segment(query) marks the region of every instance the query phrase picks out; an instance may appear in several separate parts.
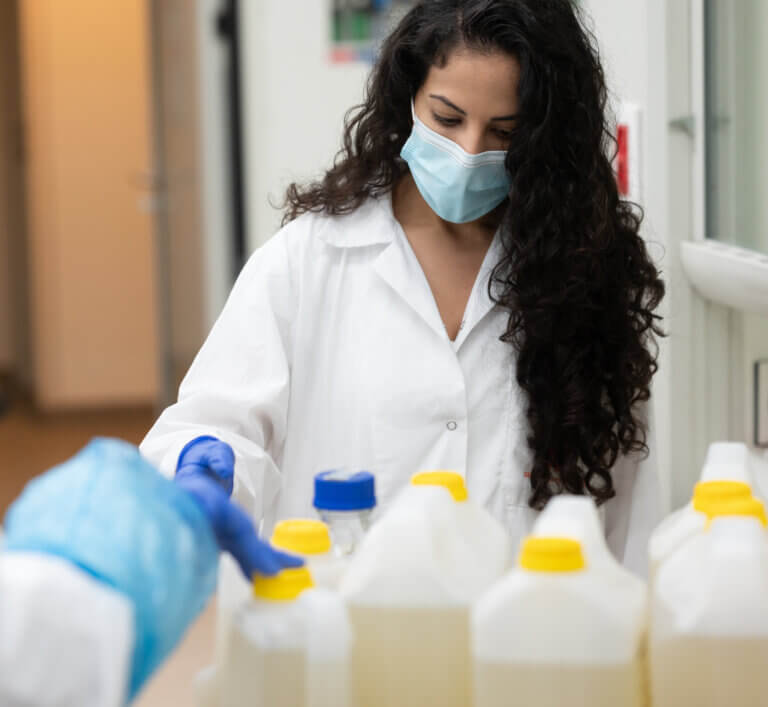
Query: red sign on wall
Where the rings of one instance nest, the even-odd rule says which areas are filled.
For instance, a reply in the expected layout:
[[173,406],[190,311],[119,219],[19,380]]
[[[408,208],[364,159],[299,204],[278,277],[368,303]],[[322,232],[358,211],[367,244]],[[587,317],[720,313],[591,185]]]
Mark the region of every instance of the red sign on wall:
[[619,124],[617,130],[617,144],[618,150],[616,158],[616,176],[619,193],[622,196],[628,196],[630,187],[629,170],[629,127],[625,124]]

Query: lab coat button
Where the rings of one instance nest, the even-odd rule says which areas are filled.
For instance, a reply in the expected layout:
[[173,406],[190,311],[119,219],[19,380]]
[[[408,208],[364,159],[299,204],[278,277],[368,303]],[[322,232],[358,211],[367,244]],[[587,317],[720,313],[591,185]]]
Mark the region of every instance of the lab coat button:
[[446,426],[449,431],[453,431],[457,429],[457,422],[452,420],[447,422]]

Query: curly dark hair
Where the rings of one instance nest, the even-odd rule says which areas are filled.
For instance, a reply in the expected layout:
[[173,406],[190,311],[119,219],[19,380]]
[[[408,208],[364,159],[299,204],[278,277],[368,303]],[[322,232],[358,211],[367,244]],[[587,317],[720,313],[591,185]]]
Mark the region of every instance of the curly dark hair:
[[656,310],[666,290],[639,234],[643,210],[619,197],[611,162],[617,146],[606,111],[607,91],[596,42],[572,0],[422,0],[407,14],[385,41],[368,82],[364,102],[347,113],[342,148],[322,179],[304,186],[293,184],[287,190],[284,223],[309,210],[341,215],[354,210],[370,197],[389,192],[408,169],[399,154],[412,129],[410,102],[424,82],[431,65],[443,66],[451,52],[462,47],[484,52],[502,51],[516,58],[521,71],[517,88],[519,109],[505,163],[512,183],[500,230],[505,254],[496,265],[489,285],[494,301],[510,313],[503,338],[516,352],[516,378],[528,398],[529,445],[533,453],[530,506],[540,509],[557,493],[589,494],[599,505],[615,495],[611,470],[620,454],[647,453],[647,428],[638,404],[649,400],[651,379],[657,369],[657,336],[663,336]]

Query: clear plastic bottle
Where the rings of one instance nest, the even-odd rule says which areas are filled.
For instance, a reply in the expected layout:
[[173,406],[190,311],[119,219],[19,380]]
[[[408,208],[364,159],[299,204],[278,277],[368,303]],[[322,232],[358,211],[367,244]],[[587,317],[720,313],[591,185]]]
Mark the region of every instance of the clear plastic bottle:
[[361,540],[370,527],[373,512],[376,505],[374,474],[364,471],[349,473],[343,470],[329,470],[320,473],[315,477],[314,496],[314,506],[323,521],[329,528],[333,542],[334,551],[338,556],[345,557],[353,554]]

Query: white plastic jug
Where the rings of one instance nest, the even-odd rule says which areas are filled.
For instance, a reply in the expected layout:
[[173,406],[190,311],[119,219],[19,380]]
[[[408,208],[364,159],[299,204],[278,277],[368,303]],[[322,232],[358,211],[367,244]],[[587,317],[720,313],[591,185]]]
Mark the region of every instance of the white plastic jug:
[[221,707],[348,707],[350,701],[348,659],[351,633],[345,608],[340,596],[328,590],[313,590],[310,572],[305,568],[283,570],[275,577],[255,577],[253,585],[254,598],[233,615],[227,642],[226,661],[219,668],[218,684]]
[[644,660],[645,598],[610,580],[617,575],[608,565],[589,565],[581,542],[569,537],[531,537],[523,543],[517,568],[498,583],[477,604],[473,613],[474,707],[507,707],[512,704],[548,707],[643,707],[646,699]]
[[532,531],[532,536],[557,537],[565,537],[577,540],[581,543],[587,565],[592,568],[598,568],[608,573],[613,584],[618,586],[632,598],[635,606],[647,606],[648,594],[646,583],[619,563],[608,547],[596,503],[590,497],[571,495],[558,495],[551,499],[534,524]]
[[301,556],[306,562],[316,586],[332,589],[336,589],[347,562],[333,552],[331,536],[328,526],[321,521],[313,519],[287,519],[276,524],[270,541],[273,546],[290,553]]
[[423,707],[428,704],[443,707],[468,707],[471,699],[470,674],[469,612],[471,603],[504,572],[508,559],[509,542],[502,528],[487,513],[469,501],[461,475],[443,472],[415,476],[413,484],[405,490],[364,538],[342,582],[341,589],[348,602],[355,638],[351,662],[356,704],[367,707]]
[[319,588],[305,592],[299,600],[304,604],[307,617],[306,707],[351,707],[352,703],[350,662],[353,639],[351,624],[345,604],[339,593],[326,589]]
[[695,487],[692,499],[687,505],[671,514],[654,530],[649,542],[649,566],[652,582],[659,567],[679,546],[704,529],[707,521],[707,509],[711,503],[721,499],[736,498],[750,498],[753,494],[753,462],[748,448],[743,443],[717,442],[710,445],[705,463],[699,481]]
[[[315,585],[335,590],[345,566],[344,562],[333,554],[329,529],[321,521],[311,519],[281,521],[276,525],[271,540],[272,544],[287,552],[302,556],[310,569]],[[219,563],[219,578],[216,599],[217,607],[214,664],[219,665],[225,661],[225,639],[229,634],[233,614],[251,598],[252,585],[246,580],[234,559],[226,553],[222,553]],[[205,704],[205,694],[211,690],[208,684],[215,680],[215,670],[200,676],[198,692],[201,704]]]
[[509,536],[501,524],[487,511],[469,498],[464,478],[456,472],[445,470],[419,472],[412,477],[410,488],[405,491],[417,496],[430,487],[436,487],[448,490],[455,503],[451,505],[459,534],[477,555],[477,561],[471,572],[471,582],[476,586],[467,588],[468,595],[474,595],[481,592],[500,577],[510,567],[512,549]]
[[194,679],[195,707],[219,707],[219,667],[226,662],[227,643],[231,630],[232,617],[237,610],[251,599],[253,585],[247,581],[234,558],[227,553],[221,553],[219,560],[217,590],[215,598],[216,606],[216,616],[213,659],[213,665],[205,667]]
[[705,531],[692,538],[681,546],[659,567],[652,591],[650,644],[651,684],[654,707],[678,707],[683,704],[701,707],[760,707],[768,703],[768,536],[765,529],[765,513],[762,502],[756,499],[723,502]]

